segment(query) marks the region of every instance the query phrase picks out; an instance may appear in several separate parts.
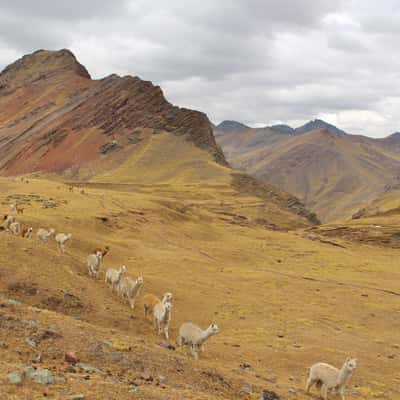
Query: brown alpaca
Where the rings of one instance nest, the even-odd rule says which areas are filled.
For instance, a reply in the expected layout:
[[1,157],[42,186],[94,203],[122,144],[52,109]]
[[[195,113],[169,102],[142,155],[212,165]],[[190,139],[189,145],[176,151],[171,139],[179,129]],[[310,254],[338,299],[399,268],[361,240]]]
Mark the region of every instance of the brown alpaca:
[[94,248],[93,254],[96,254],[98,252],[102,253],[102,258],[103,258],[108,254],[110,249],[109,246],[105,246],[104,248],[99,248],[99,247],[95,249]]

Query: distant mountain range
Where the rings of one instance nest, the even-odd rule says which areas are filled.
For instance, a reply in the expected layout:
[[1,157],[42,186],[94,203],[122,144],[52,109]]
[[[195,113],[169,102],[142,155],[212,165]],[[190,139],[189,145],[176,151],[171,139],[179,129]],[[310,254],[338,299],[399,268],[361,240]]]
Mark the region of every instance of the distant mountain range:
[[[315,119],[299,127],[295,128],[285,124],[279,124],[265,127],[260,129],[269,128],[276,131],[281,133],[294,134],[300,134],[308,132],[319,129],[326,129],[332,133],[340,135],[348,134],[344,131],[339,129],[335,126],[324,121],[320,119]],[[250,128],[250,127],[242,123],[235,121],[229,120],[225,120],[215,127],[216,129],[224,131],[236,130],[240,130]]]
[[301,199],[309,209],[317,213],[322,221],[331,221],[337,219],[350,217],[364,205],[375,199],[389,187],[398,187],[400,180],[400,133],[395,133],[383,139],[374,139],[359,135],[351,135],[326,122],[317,119],[295,129],[285,125],[278,125],[262,128],[239,127],[239,123],[230,123],[235,129],[220,129],[218,125],[214,131],[216,138],[231,165],[248,173],[276,185],[281,189],[293,194]]

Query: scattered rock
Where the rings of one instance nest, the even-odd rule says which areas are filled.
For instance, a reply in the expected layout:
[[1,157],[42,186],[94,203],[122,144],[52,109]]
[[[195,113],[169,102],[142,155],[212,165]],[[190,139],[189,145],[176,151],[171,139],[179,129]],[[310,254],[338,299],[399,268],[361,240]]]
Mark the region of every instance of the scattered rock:
[[10,383],[17,385],[20,385],[22,382],[22,378],[20,374],[21,373],[16,372],[12,372],[7,375],[7,377]]
[[50,326],[49,324],[49,329],[53,330],[54,331],[60,331],[60,327],[59,326],[55,324],[51,324]]
[[111,342],[111,346],[114,350],[123,351],[129,351],[133,348],[129,344],[122,341],[116,340],[112,340]]
[[251,384],[246,384],[241,388],[240,392],[243,393],[248,394],[252,394],[253,392],[253,388]]
[[247,370],[252,368],[252,366],[248,363],[242,363],[241,365],[240,363],[240,368],[244,370]]
[[35,340],[30,338],[26,338],[25,341],[27,344],[34,348],[38,347],[37,346],[37,344]]
[[16,300],[10,299],[9,298],[6,302],[6,305],[13,306],[21,306],[22,304],[22,302]]
[[68,373],[76,373],[76,369],[71,365],[67,365],[66,369],[65,367],[65,372]]
[[0,348],[7,349],[9,347],[8,343],[4,341],[0,341]]
[[397,356],[395,354],[391,354],[389,355],[388,356],[389,359],[393,359]]
[[100,373],[101,371],[95,367],[92,366],[88,364],[78,363],[77,362],[76,367],[77,367],[81,370],[88,373]]
[[50,200],[45,200],[44,202],[43,200],[42,207],[45,208],[54,208],[58,207],[58,203],[56,201]]
[[142,139],[136,135],[133,134],[128,136],[128,140],[130,144],[135,144],[139,143]]
[[264,379],[268,382],[272,383],[276,383],[277,381],[277,377],[274,375],[267,377]]
[[52,338],[60,338],[62,337],[61,333],[60,333],[56,331],[51,329],[48,329],[44,331],[41,337],[42,340],[46,340]]
[[70,395],[67,395],[66,398],[70,400],[84,400],[85,398],[86,397],[82,394],[74,394]]
[[142,379],[147,382],[150,382],[154,380],[153,376],[149,373],[147,372],[145,372],[141,374],[141,379]]
[[32,357],[31,361],[34,363],[41,363],[42,359],[42,354],[40,353]]
[[75,352],[68,352],[66,353],[65,354],[65,361],[69,362],[67,363],[75,364],[79,362],[79,359]]
[[174,351],[176,350],[175,346],[174,346],[171,344],[167,342],[164,342],[160,343],[160,346],[170,350]]
[[262,395],[259,400],[280,400],[281,398],[276,393],[272,391],[264,390]]
[[39,323],[39,321],[37,320],[29,320],[28,323],[30,327],[34,328],[38,327]]
[[288,392],[292,394],[296,394],[297,392],[297,390],[293,388],[289,388]]
[[54,378],[51,371],[47,369],[39,368],[35,368],[31,366],[27,367],[25,367],[22,374],[24,378],[29,379],[37,383],[45,385],[54,383]]
[[103,154],[107,154],[120,148],[122,147],[118,145],[117,141],[114,140],[114,141],[103,144],[100,148],[100,152]]

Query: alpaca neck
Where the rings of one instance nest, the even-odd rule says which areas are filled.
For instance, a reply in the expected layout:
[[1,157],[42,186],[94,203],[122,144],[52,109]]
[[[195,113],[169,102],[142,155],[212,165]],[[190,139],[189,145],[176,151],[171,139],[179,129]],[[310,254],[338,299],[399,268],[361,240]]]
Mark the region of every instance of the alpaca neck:
[[136,296],[140,289],[142,284],[141,282],[136,282],[132,291],[132,295],[135,296]]
[[203,331],[201,335],[200,334],[200,338],[199,343],[202,343],[206,341],[209,337],[213,335],[213,332],[211,330],[207,329],[208,330]]
[[350,378],[352,374],[352,371],[347,368],[346,363],[341,369],[339,372],[337,385],[340,386],[347,383]]
[[171,310],[172,309],[166,308],[164,313],[163,320],[164,322],[168,322],[170,320]]
[[162,301],[161,300],[162,304],[165,304],[167,301],[167,296],[163,296]]

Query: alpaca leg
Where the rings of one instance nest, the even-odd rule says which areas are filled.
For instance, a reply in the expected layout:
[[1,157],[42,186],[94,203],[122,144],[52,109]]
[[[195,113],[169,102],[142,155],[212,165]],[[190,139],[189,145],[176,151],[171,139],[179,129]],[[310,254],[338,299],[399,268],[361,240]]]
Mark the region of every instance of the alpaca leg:
[[324,384],[321,389],[321,396],[324,400],[328,400],[328,390],[327,385]]
[[169,340],[168,327],[164,327],[164,335],[167,340]]
[[176,341],[177,345],[181,347],[183,344],[183,339],[180,335],[178,336]]
[[309,377],[306,384],[306,392],[309,392],[311,388],[315,383],[315,379],[314,381],[311,377]]
[[194,345],[192,345],[190,346],[191,354],[194,356],[195,360],[198,360],[199,357]]
[[344,388],[340,388],[339,391],[339,395],[341,396],[341,400],[345,400],[344,392]]

